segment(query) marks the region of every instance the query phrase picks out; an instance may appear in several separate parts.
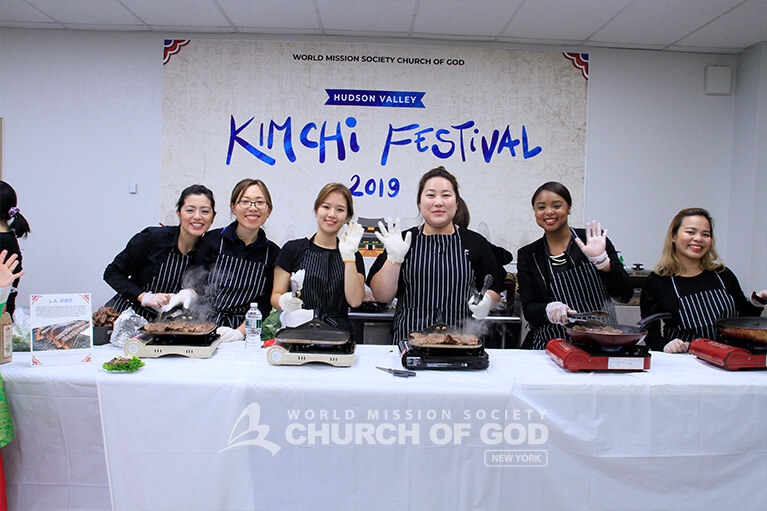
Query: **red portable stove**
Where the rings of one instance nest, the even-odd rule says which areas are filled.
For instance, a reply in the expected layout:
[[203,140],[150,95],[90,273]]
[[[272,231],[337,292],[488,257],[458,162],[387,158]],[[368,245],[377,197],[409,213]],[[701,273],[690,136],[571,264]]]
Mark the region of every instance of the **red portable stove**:
[[719,367],[729,370],[754,369],[767,369],[767,345],[752,343],[730,339],[720,342],[704,338],[700,338],[690,342],[689,352],[699,358]]
[[558,365],[571,372],[584,371],[598,371],[621,372],[641,371],[650,369],[650,355],[648,346],[635,344],[622,346],[602,346],[576,343],[560,338],[556,338],[547,343],[546,352]]

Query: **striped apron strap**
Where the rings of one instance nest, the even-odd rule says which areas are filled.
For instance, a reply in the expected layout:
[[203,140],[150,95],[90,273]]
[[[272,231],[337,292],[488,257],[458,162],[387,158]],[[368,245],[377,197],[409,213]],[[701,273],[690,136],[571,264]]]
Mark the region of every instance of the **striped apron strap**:
[[222,239],[220,249],[209,278],[205,301],[212,317],[219,326],[238,327],[242,322],[251,302],[264,293],[266,281],[266,264],[269,252],[268,247],[263,261],[250,261],[222,253],[223,243]]
[[401,269],[404,291],[398,301],[393,327],[393,339],[395,343],[406,338],[409,332],[419,331],[439,321],[460,328],[465,318],[469,315],[468,300],[475,281],[475,276],[469,257],[468,250],[464,250],[457,229],[452,235],[423,235],[420,231],[415,237],[407,258]]
[[[567,304],[570,308],[582,312],[588,312],[594,310],[603,310],[608,312],[611,322],[617,322],[615,307],[593,264],[585,263],[560,272],[554,272],[549,261],[549,270],[552,277],[549,287],[552,294],[556,300]],[[533,349],[544,349],[549,340],[556,338],[566,338],[566,332],[564,326],[553,324],[547,324],[536,329],[533,335]]]
[[679,328],[671,328],[668,333],[669,339],[679,338],[688,342],[700,337],[716,340],[719,336],[716,320],[724,318],[734,316],[736,312],[734,298],[728,293],[720,276],[716,274],[720,284],[720,288],[703,291],[682,296],[678,288],[674,276],[671,277],[674,290],[679,301]]

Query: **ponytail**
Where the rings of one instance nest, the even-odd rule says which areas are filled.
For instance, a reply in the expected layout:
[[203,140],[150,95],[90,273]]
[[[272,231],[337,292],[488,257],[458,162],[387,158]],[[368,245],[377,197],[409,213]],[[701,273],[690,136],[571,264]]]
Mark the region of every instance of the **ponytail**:
[[7,214],[9,218],[7,222],[8,227],[12,230],[16,238],[25,238],[31,230],[28,222],[24,216],[19,211],[18,207],[11,207]]
[[15,190],[9,184],[4,181],[0,181],[0,220],[5,222],[17,238],[26,237],[31,230],[28,222],[21,213],[17,205],[17,196]]

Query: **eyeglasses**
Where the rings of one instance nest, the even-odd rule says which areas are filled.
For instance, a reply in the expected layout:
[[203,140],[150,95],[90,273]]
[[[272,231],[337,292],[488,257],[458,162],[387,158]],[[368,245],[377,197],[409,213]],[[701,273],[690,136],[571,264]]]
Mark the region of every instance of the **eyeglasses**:
[[237,202],[239,207],[243,209],[247,209],[252,206],[258,209],[265,209],[268,205],[267,201],[262,200],[258,200],[252,201],[248,199],[242,199]]

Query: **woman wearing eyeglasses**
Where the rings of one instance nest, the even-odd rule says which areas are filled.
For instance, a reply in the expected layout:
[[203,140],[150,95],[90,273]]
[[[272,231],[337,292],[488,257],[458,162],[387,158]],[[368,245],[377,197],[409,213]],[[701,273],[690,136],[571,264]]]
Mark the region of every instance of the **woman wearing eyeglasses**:
[[[317,222],[317,232],[311,236],[289,241],[283,246],[274,269],[274,283],[271,300],[274,307],[287,313],[291,313],[303,308],[313,309],[319,318],[331,326],[351,332],[351,325],[348,319],[349,306],[356,307],[362,303],[365,293],[364,283],[365,269],[363,259],[357,249],[363,234],[363,228],[356,222],[350,222],[354,216],[353,199],[349,188],[339,183],[329,183],[322,188],[314,202],[314,211]],[[304,269],[303,285],[300,298],[295,297],[290,290],[291,274]],[[339,236],[340,229],[348,223],[348,230]],[[287,326],[294,326],[290,322],[286,321]]]
[[261,180],[246,178],[237,183],[232,191],[229,207],[236,220],[222,229],[215,229],[206,235],[199,249],[199,263],[209,270],[205,284],[200,290],[200,302],[209,318],[219,326],[218,332],[223,341],[243,340],[245,335],[244,318],[252,302],[257,302],[264,318],[269,315],[271,308],[270,300],[273,278],[273,266],[280,249],[274,242],[268,240],[262,227],[272,212],[273,206],[269,190]]
[[179,226],[156,226],[148,227],[131,238],[127,245],[106,268],[102,278],[118,293],[105,304],[120,312],[132,307],[137,313],[150,320],[155,319],[159,310],[173,302],[190,302],[192,290],[182,290],[182,277],[186,269],[193,263],[198,243],[211,225],[215,216],[215,203],[213,192],[203,185],[192,185],[183,190],[176,206]]

